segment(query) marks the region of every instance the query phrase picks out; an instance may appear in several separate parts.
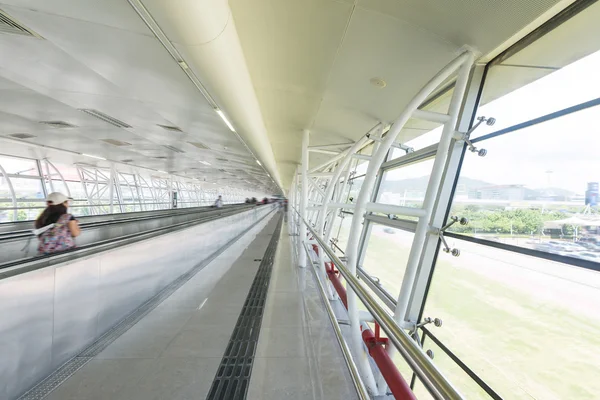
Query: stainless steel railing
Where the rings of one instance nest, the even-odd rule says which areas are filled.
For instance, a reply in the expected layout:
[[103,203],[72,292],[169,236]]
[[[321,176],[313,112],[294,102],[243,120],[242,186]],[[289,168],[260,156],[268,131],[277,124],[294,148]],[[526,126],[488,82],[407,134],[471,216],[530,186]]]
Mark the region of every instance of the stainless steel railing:
[[298,220],[305,225],[312,236],[334,264],[346,281],[348,289],[353,291],[371,314],[387,335],[389,340],[399,352],[433,397],[440,400],[460,400],[464,398],[435,366],[428,357],[412,338],[407,334],[377,302],[362,285],[356,276],[350,273],[344,264],[327,244],[317,233],[310,224],[305,221],[296,210],[294,210],[298,216]]

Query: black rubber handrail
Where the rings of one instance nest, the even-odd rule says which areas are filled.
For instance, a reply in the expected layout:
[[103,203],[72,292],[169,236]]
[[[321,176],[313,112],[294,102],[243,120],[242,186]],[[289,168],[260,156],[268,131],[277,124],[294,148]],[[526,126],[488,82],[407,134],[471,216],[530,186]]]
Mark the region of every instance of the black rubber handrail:
[[[173,209],[166,212],[163,210],[157,211],[157,214],[126,218],[110,219],[102,221],[87,222],[82,222],[80,225],[81,228],[91,228],[103,226],[115,225],[123,223],[127,223],[152,219],[157,219],[175,217],[182,215],[197,214],[213,210],[213,208],[209,206],[203,206],[201,207],[191,208],[186,212],[178,212],[183,209],[178,209],[175,213]],[[30,229],[25,230],[20,230],[0,233],[0,241],[17,239],[30,237],[32,233]],[[244,204],[237,204],[233,205],[224,206],[223,209],[230,209]]]
[[[110,248],[117,247],[120,243],[129,244],[145,239],[146,236],[167,233],[174,231],[193,225],[236,214],[254,208],[254,205],[241,205],[238,207],[231,207],[208,210],[202,214],[208,214],[195,219],[163,227],[146,230],[145,231],[104,240],[92,243],[57,253],[46,255],[38,255],[7,262],[0,264],[0,272],[3,270],[37,262],[41,263],[50,262],[54,259],[64,258],[75,253],[83,253],[82,256],[86,256],[95,253],[95,250],[101,251],[106,247],[110,246]],[[28,271],[41,268],[42,266],[37,267],[32,266],[26,270]]]

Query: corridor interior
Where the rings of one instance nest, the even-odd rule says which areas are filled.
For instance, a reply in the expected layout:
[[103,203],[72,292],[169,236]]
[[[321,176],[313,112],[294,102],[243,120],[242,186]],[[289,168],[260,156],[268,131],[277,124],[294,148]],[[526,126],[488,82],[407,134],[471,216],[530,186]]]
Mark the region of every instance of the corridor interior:
[[48,393],[42,392],[52,385],[43,382],[22,398],[44,398],[52,400],[143,399],[189,399],[220,398],[214,393],[209,393],[252,283],[273,236],[279,236],[247,393],[247,399],[352,399],[357,397],[320,296],[312,268],[299,269],[293,259],[291,239],[285,222],[278,231],[280,215],[276,214],[259,223],[131,327],[99,351],[69,377],[53,377],[63,381]]

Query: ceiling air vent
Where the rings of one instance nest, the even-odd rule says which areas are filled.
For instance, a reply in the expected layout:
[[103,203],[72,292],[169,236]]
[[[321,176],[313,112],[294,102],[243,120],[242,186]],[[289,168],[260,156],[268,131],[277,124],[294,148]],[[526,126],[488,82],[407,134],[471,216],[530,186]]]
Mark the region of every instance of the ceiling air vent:
[[187,142],[190,144],[200,149],[204,149],[209,150],[210,148],[203,144],[204,143],[196,142]]
[[124,159],[120,161],[123,163],[130,163],[134,161],[133,159]]
[[35,37],[40,38],[40,36],[35,33],[27,28],[5,13],[4,11],[0,10],[0,33],[13,34]]
[[174,126],[165,125],[158,124],[156,125],[166,130],[176,132],[183,132],[180,127]]
[[10,134],[9,136],[14,138],[21,139],[29,139],[34,138],[37,136],[25,133],[16,133],[14,134]]
[[97,118],[116,127],[123,128],[132,128],[131,126],[119,120],[101,112],[97,110],[91,109],[80,109],[80,111]]
[[55,128],[72,128],[76,126],[63,121],[41,121],[38,123],[51,126]]
[[224,169],[219,169],[220,172],[226,172],[226,170]]
[[167,157],[163,156],[158,156],[153,158],[157,159],[167,159]]
[[166,145],[162,146],[174,152],[179,153],[184,153],[186,152],[182,150],[172,146],[168,145]]
[[224,162],[228,162],[229,161],[228,159],[220,158],[216,158],[216,160]]
[[100,141],[116,146],[129,146],[132,144],[130,143],[121,141],[113,139],[103,139]]

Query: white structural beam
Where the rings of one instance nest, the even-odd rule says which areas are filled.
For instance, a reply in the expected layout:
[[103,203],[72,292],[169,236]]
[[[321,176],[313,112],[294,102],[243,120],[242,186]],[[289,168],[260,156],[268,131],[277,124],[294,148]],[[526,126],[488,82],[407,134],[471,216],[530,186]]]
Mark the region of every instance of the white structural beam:
[[[300,198],[300,214],[301,218],[305,219],[307,218],[308,186],[309,182],[308,173],[309,153],[308,148],[310,131],[305,129],[302,136],[302,148],[301,171],[301,181],[302,179]],[[307,229],[300,223],[299,232],[299,244],[298,248],[299,260],[299,266],[303,268],[306,267],[306,263],[308,255],[305,252],[303,243],[307,238]]]
[[356,143],[342,143],[340,144],[319,145],[312,146],[308,146],[310,150],[319,149],[323,150],[332,149],[346,149],[353,146]]
[[309,177],[314,178],[331,178],[335,174],[331,172],[320,172],[318,173],[309,173]]
[[327,150],[323,149],[313,148],[314,149],[309,149],[310,152],[320,153],[324,154],[333,155],[337,155],[341,152],[337,151]]
[[444,124],[451,119],[450,115],[429,111],[417,109],[413,112],[412,116],[415,118],[428,121],[433,122]]
[[424,200],[423,207],[425,214],[418,223],[414,236],[396,308],[394,315],[395,320],[400,323],[404,323],[404,319],[417,271],[418,265],[429,228],[429,223],[441,181],[448,154],[452,141],[464,95],[468,82],[469,76],[474,60],[473,52],[466,52],[460,57],[461,63],[449,108],[450,120],[445,123],[432,169]]

